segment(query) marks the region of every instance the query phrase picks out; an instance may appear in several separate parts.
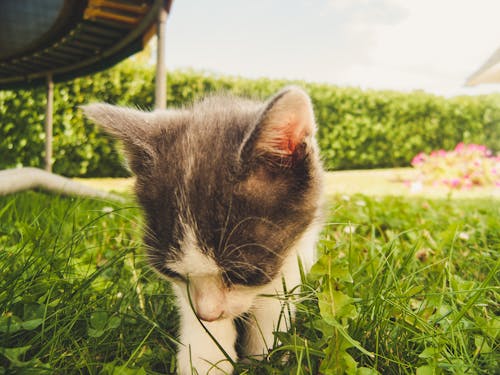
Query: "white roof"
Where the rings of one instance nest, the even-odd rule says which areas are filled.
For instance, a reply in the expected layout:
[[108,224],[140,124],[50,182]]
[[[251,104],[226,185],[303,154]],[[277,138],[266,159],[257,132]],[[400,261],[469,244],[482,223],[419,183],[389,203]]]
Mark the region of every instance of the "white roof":
[[500,83],[500,48],[498,48],[490,58],[485,62],[481,68],[480,68],[468,78],[465,84],[468,86],[471,86],[488,83]]

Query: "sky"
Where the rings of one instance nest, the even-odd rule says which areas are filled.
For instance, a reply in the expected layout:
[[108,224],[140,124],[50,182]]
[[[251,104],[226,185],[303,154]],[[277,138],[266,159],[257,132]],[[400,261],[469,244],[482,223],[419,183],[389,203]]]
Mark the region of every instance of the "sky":
[[211,0],[174,0],[167,24],[167,69],[190,68],[228,75],[235,75],[252,78],[261,77],[295,79],[368,89],[387,89],[405,91],[421,90],[447,96],[488,92],[500,92],[500,85],[482,85],[471,88],[464,87],[465,80],[483,64],[500,46],[500,0]]

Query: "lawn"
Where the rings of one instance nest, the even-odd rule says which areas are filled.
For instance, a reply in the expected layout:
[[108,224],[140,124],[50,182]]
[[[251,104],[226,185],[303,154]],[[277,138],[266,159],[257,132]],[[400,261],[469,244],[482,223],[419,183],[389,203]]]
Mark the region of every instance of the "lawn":
[[[421,197],[370,197],[342,191],[329,197],[327,221],[319,248],[319,260],[304,283],[301,293],[293,296],[299,312],[295,323],[288,332],[277,334],[281,342],[266,361],[240,364],[239,373],[258,374],[286,373],[303,374],[375,374],[493,374],[499,369],[499,299],[500,203],[493,199],[452,199]],[[146,266],[141,245],[141,215],[134,203],[123,204],[87,199],[61,197],[40,192],[27,192],[0,198],[0,374],[27,373],[125,374],[170,373],[175,372],[175,356],[177,315],[169,286]]]

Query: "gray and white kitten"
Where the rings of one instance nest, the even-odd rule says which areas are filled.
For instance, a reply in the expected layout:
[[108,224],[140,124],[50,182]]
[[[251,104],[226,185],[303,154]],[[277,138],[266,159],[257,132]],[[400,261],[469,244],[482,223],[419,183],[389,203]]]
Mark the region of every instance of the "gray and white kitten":
[[[179,374],[191,374],[194,367],[200,374],[232,373],[233,366],[205,330],[209,331],[234,362],[238,359],[237,342],[241,356],[264,356],[273,344],[273,331],[286,329],[285,319],[280,319],[281,301],[268,295],[283,295],[285,286],[289,290],[300,284],[299,257],[307,271],[313,260],[314,249],[320,225],[318,220],[321,200],[322,170],[314,136],[316,128],[311,102],[307,94],[297,87],[287,87],[266,102],[258,102],[227,96],[211,96],[187,108],[162,111],[146,112],[103,104],[92,104],[84,107],[85,114],[123,142],[130,167],[137,177],[135,190],[146,217],[145,243],[151,266],[172,282],[178,301],[180,316],[180,346],[177,359]],[[244,324],[244,331],[239,338],[236,322],[239,318]]]

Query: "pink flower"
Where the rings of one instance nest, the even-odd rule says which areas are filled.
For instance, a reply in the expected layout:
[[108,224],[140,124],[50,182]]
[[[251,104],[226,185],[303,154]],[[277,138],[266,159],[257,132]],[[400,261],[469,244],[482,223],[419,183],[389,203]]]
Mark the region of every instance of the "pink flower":
[[491,151],[485,146],[484,145],[472,144],[468,144],[467,147],[468,151],[473,152],[478,152],[484,156],[489,156],[491,155]]
[[500,155],[492,156],[491,152],[486,146],[478,144],[466,144],[461,142],[455,146],[454,151],[446,151],[442,149],[432,151],[429,155],[422,152],[418,153],[412,160],[411,165],[419,172],[418,177],[406,184],[410,189],[415,187],[415,182],[419,181],[424,184],[437,186],[438,185],[444,185],[456,189],[464,188],[469,189],[476,185],[479,186],[491,185],[500,186]]
[[430,156],[433,157],[444,157],[448,154],[447,153],[445,150],[441,149],[440,150],[434,151],[431,152]]
[[459,142],[461,143],[458,143],[454,150],[455,151],[460,153],[461,152],[465,149],[465,146],[463,142]]
[[411,164],[412,166],[418,165],[422,163],[427,159],[427,155],[423,152],[421,152],[418,154],[412,159]]

